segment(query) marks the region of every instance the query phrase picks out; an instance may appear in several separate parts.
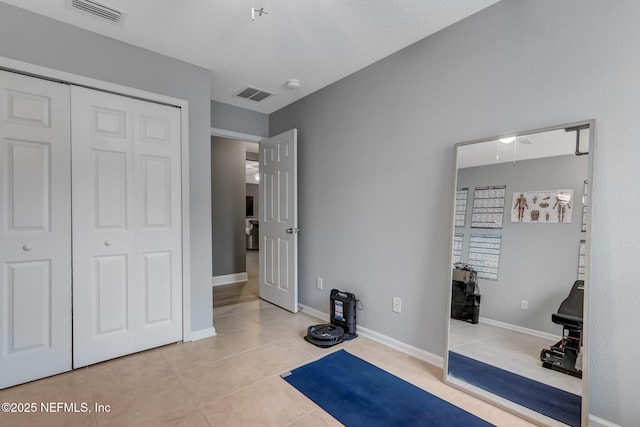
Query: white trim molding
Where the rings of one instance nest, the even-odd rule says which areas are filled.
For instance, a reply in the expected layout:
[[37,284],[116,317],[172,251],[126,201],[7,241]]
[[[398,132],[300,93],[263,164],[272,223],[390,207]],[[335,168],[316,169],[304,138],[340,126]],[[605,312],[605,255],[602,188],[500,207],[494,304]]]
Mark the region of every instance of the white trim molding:
[[[405,343],[367,328],[360,326],[356,326],[356,332],[360,335],[407,354],[437,367],[442,368],[444,364],[444,361],[442,357]],[[317,318],[323,321],[328,321],[330,315],[310,307],[304,305],[300,305],[300,309],[302,312]]]
[[211,128],[210,131],[211,135],[220,137],[244,141],[249,142],[260,143],[264,139],[266,139],[266,137],[238,132],[228,130],[219,128]]
[[[0,69],[7,71],[20,73],[36,77],[84,87],[88,88],[153,102],[176,106],[182,108],[188,104],[188,101],[156,93],[138,89],[132,87],[109,82],[37,65],[0,56]],[[188,124],[188,120],[184,121]]]
[[299,304],[299,310],[324,322],[329,322],[329,318],[331,316],[327,313],[322,312],[311,307],[305,305]]
[[439,356],[416,347],[397,340],[364,327],[357,327],[358,333],[365,337],[386,345],[392,348],[407,354],[425,362],[443,369],[444,363],[443,357]]
[[215,336],[217,335],[216,331],[214,327],[210,327],[212,328],[208,328],[196,331],[192,331],[191,333],[191,337],[190,341],[196,341],[204,339]]
[[482,317],[479,317],[479,322],[485,324],[495,326],[514,331],[523,333],[541,338],[550,340],[555,341],[559,341],[561,338],[561,336],[556,335],[523,327],[502,322]]
[[212,286],[218,286],[235,283],[241,282],[248,281],[248,272],[241,272],[243,273],[238,273],[226,275],[216,276],[212,277]]
[[592,427],[621,427],[619,425],[598,417],[592,414],[589,414],[589,426]]

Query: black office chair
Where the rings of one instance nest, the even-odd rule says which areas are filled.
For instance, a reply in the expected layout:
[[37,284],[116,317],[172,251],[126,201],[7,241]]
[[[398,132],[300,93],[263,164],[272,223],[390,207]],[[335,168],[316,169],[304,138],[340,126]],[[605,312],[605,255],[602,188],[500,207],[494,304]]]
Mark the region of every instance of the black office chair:
[[543,349],[540,355],[543,367],[561,372],[580,378],[582,378],[582,370],[576,367],[576,362],[582,346],[583,315],[584,293],[584,280],[576,280],[574,283],[568,296],[561,304],[557,313],[552,314],[552,321],[563,326],[562,339],[548,349]]

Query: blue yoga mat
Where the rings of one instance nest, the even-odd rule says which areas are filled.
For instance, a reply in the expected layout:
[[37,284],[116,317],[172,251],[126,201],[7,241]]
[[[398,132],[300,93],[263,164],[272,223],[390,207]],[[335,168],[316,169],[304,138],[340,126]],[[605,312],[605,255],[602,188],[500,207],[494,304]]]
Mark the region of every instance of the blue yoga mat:
[[454,377],[528,408],[554,419],[575,427],[580,426],[581,416],[581,397],[576,395],[487,364],[453,352],[449,352],[449,374]]
[[308,397],[339,421],[348,427],[363,427],[382,426],[386,427],[437,426],[484,427],[493,425],[407,382],[343,350],[341,350],[294,370],[289,374],[282,375],[286,381]]

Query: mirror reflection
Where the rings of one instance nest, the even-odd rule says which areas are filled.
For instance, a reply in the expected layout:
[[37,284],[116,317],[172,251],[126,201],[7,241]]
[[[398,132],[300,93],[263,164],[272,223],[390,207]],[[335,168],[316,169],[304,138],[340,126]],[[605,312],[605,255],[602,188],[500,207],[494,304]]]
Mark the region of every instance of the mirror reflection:
[[540,422],[554,424],[581,425],[583,353],[582,343],[588,192],[590,121],[505,138],[457,145],[457,166],[450,319],[448,341],[447,381],[481,395],[492,394],[499,403],[510,402],[505,406]]

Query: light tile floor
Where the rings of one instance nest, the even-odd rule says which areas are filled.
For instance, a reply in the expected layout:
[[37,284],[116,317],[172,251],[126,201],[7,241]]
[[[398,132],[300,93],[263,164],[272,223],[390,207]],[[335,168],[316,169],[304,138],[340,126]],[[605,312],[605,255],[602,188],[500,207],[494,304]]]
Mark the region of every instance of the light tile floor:
[[450,349],[460,354],[526,377],[562,390],[578,395],[582,395],[582,379],[541,367],[540,354],[543,348],[548,348],[558,340],[550,340],[484,323],[473,324],[459,320],[451,319],[450,328]]
[[262,301],[255,301],[216,309],[215,321],[217,336],[191,343],[178,343],[124,357],[0,391],[0,402],[68,402],[110,405],[110,412],[64,413],[0,414],[0,426],[124,426],[182,426],[186,427],[227,426],[294,426],[299,427],[340,426],[336,420],[280,378],[280,374],[342,348],[496,425],[515,427],[533,425],[528,422],[446,385],[442,381],[442,370],[371,340],[362,337],[329,349],[318,348],[302,340],[308,326],[319,323],[317,319],[300,312],[294,315]]

